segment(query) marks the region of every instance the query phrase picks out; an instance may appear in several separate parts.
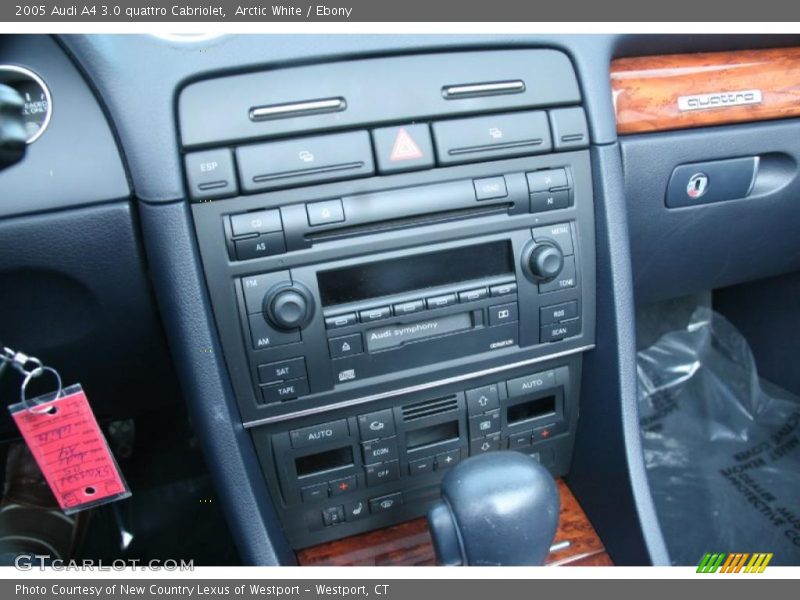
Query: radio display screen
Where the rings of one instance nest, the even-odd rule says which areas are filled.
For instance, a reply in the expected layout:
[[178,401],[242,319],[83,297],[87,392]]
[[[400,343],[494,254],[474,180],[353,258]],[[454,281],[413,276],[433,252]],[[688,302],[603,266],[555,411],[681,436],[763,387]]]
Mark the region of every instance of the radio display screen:
[[317,273],[322,304],[327,306],[379,297],[488,277],[513,273],[514,267],[513,254],[510,241],[503,240],[472,246],[460,247],[447,250],[376,262]]

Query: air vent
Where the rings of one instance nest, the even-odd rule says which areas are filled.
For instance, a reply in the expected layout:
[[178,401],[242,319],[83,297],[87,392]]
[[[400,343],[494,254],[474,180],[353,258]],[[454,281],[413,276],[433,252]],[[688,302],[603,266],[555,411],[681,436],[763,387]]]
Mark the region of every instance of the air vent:
[[403,421],[407,422],[422,418],[453,411],[458,408],[458,402],[456,394],[446,397],[433,400],[415,403],[402,407]]

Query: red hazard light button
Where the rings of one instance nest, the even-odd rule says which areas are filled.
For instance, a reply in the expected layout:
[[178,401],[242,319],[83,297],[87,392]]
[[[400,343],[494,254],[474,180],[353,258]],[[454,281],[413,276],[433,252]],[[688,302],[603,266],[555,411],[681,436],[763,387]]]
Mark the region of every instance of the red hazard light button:
[[427,124],[416,124],[376,129],[372,131],[372,135],[376,153],[379,173],[391,173],[430,168],[434,167],[434,156],[430,132]]

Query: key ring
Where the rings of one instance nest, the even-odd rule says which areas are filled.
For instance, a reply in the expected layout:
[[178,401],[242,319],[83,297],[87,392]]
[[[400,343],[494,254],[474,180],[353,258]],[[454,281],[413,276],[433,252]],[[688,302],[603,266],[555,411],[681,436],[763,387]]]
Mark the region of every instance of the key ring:
[[[46,366],[42,366],[27,373],[21,386],[20,394],[21,402],[26,409],[31,413],[38,414],[48,412],[49,408],[40,408],[39,405],[56,399],[60,398],[63,390],[62,381],[59,373],[53,368]],[[57,389],[52,399],[47,400],[31,405],[29,400],[26,396],[26,389],[31,380],[43,375],[46,372],[52,373],[57,382]]]
[[52,373],[57,382],[57,390],[53,397],[53,400],[61,397],[63,389],[62,381],[59,373],[51,367],[45,366],[38,358],[27,355],[21,352],[17,352],[5,346],[0,354],[0,362],[2,362],[3,366],[10,365],[24,377],[20,392],[21,403],[29,412],[36,413],[46,412],[47,409],[37,409],[37,405],[48,401],[45,401],[32,405],[26,395],[26,389],[29,383],[34,379],[39,377],[47,372]]

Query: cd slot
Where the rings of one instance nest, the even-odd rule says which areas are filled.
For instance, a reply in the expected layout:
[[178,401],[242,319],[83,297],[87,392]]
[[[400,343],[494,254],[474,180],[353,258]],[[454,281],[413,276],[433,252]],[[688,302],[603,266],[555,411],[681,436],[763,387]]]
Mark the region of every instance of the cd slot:
[[371,234],[413,227],[444,223],[444,222],[502,214],[507,214],[513,205],[509,203],[505,203],[458,210],[445,211],[412,217],[400,218],[363,225],[349,226],[317,232],[311,232],[305,235],[305,239],[311,242],[320,242],[348,237]]

